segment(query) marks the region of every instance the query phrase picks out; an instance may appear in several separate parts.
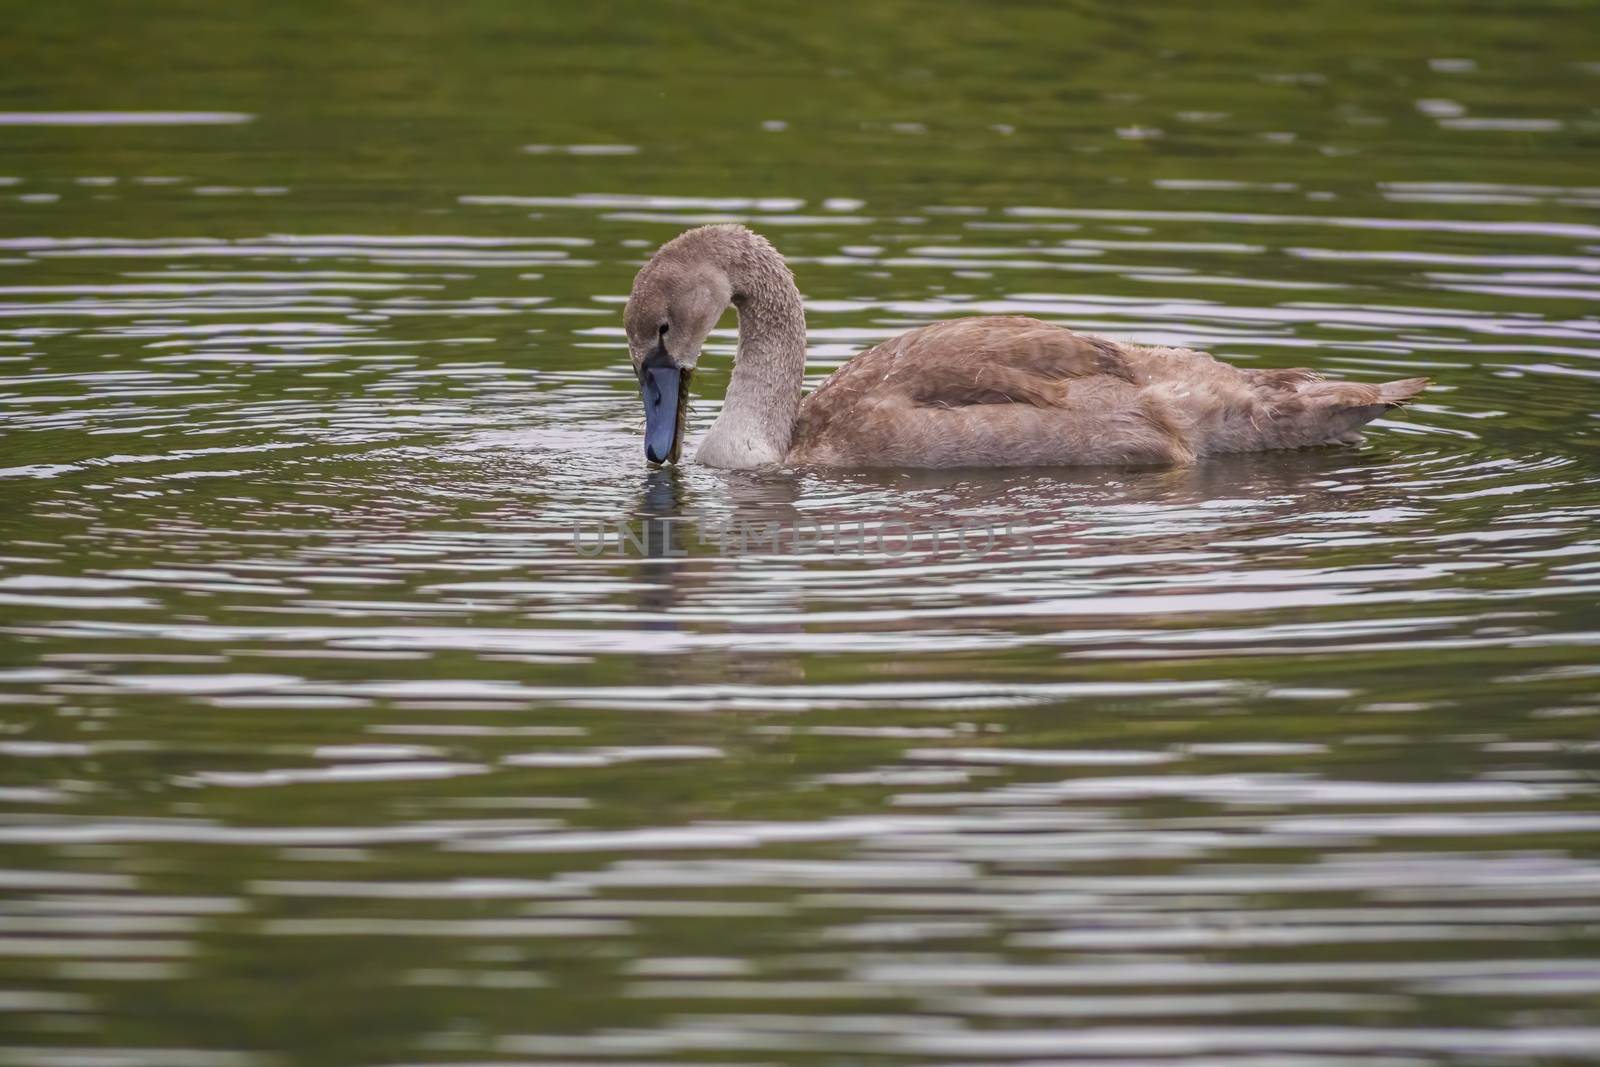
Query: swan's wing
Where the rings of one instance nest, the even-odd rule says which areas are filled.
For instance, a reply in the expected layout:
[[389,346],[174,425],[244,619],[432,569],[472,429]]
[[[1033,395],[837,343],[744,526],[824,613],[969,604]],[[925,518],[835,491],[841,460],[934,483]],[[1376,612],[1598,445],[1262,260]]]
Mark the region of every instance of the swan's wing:
[[980,317],[945,321],[891,338],[849,361],[803,401],[793,435],[789,462],[846,465],[942,466],[1061,462],[1167,461],[1182,448],[1174,427],[1138,399],[1143,378],[1129,362],[1129,351],[1116,343],[1024,317]]
[[1134,374],[1121,347],[1108,340],[1073,333],[1062,327],[1023,317],[976,317],[946,321],[900,334],[852,358],[806,399],[801,417],[828,424],[866,405],[898,404],[951,408],[982,404],[1022,404],[1056,407],[1065,401],[1065,382],[1098,375],[1133,382]]

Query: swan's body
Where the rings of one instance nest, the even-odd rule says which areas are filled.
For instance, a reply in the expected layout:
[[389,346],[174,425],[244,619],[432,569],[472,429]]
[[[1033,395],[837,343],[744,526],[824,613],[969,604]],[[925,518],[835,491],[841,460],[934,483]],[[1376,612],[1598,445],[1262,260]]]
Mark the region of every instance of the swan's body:
[[806,328],[799,293],[781,257],[763,238],[739,226],[719,225],[689,231],[663,246],[637,277],[626,313],[630,349],[647,403],[647,458],[656,463],[679,458],[688,381],[705,338],[730,302],[739,310],[739,347],[724,407],[696,453],[697,462],[724,468],[788,465],[939,468],[1056,465],[1178,465],[1207,455],[1354,443],[1361,425],[1412,398],[1428,384],[1421,378],[1378,384],[1325,381],[1309,370],[1243,370],[1196,351],[1125,344],[1023,317],[966,317],[911,330],[856,355],[802,401]]

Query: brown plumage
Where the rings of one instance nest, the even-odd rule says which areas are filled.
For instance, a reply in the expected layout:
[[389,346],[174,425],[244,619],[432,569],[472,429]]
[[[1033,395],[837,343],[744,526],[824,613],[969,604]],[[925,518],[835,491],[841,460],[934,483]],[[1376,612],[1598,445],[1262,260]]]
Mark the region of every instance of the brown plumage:
[[[1121,343],[1023,317],[977,317],[952,320],[908,331],[853,357],[796,406],[803,369],[803,309],[789,273],[767,241],[739,226],[717,226],[690,231],[665,246],[640,273],[627,309],[636,366],[657,323],[704,302],[707,285],[740,309],[740,345],[728,400],[696,458],[725,468],[783,462],[792,465],[941,468],[1052,465],[1175,465],[1213,454],[1355,443],[1359,426],[1418,395],[1428,382],[1422,377],[1380,384],[1326,381],[1310,370],[1239,369],[1198,351]],[[691,368],[716,317],[713,313],[681,363]],[[715,280],[704,281],[707,263],[714,267]]]

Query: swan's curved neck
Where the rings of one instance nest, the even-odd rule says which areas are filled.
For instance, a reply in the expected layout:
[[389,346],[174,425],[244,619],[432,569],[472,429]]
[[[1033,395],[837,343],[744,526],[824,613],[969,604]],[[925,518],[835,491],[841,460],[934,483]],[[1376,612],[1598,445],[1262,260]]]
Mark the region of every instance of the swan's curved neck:
[[781,462],[788,451],[800,402],[805,362],[806,330],[801,296],[782,257],[763,240],[757,239],[728,257],[724,263],[739,321],[739,339],[734,368],[722,410],[695,455],[699,462],[723,468],[746,468]]

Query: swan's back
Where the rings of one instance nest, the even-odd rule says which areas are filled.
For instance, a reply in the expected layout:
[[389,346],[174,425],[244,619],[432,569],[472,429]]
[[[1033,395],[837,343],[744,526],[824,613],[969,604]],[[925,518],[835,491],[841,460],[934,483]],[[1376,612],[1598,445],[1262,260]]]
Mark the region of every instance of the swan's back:
[[1250,370],[1233,367],[1199,351],[1123,344],[1024,317],[974,317],[947,321],[903,333],[852,358],[802,402],[788,457],[790,463],[837,466],[976,467],[1034,465],[1183,464],[1201,455],[1342,443],[1360,439],[1355,428],[1422,391],[1426,379],[1376,384],[1325,381],[1309,370]]

